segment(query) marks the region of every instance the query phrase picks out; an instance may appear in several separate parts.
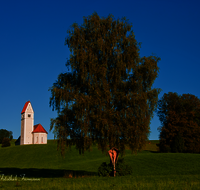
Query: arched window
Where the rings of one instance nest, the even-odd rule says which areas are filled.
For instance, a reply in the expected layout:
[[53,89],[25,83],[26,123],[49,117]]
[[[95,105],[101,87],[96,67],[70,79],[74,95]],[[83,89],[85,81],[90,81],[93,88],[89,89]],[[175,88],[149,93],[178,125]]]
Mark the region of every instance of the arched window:
[[41,137],[41,143],[43,143],[43,137]]
[[36,143],[38,143],[38,137],[36,137]]

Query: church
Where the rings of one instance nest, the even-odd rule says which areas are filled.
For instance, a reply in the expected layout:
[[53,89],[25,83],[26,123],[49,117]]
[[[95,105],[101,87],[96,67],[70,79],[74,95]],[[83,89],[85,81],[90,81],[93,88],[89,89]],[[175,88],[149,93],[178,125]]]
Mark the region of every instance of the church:
[[47,132],[43,127],[41,124],[34,125],[34,112],[30,101],[26,102],[22,110],[21,115],[21,135],[17,140],[15,144],[17,145],[34,144],[47,144]]

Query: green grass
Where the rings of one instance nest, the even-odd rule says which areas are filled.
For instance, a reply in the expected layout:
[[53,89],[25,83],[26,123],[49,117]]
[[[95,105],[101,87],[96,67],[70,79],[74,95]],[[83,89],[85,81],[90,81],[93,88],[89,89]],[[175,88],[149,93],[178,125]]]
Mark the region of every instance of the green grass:
[[[47,145],[28,145],[18,146],[12,145],[11,147],[1,148],[0,151],[0,190],[3,189],[200,189],[200,154],[187,154],[181,153],[177,154],[171,153],[158,153],[156,145],[157,141],[151,141],[151,144],[147,144],[145,149],[136,155],[132,154],[130,150],[126,150],[125,160],[127,164],[131,165],[133,169],[133,173],[131,176],[117,177],[97,177],[97,170],[102,162],[109,162],[109,158],[103,154],[94,146],[92,152],[87,152],[83,155],[79,155],[77,150],[72,146],[72,151],[66,152],[65,159],[63,159],[57,150],[57,146],[53,140],[49,140]],[[18,181],[3,181],[4,177],[11,177],[12,174],[12,179],[17,176]],[[30,181],[24,181],[21,175],[25,174],[25,179]],[[32,181],[37,179],[40,181]]]

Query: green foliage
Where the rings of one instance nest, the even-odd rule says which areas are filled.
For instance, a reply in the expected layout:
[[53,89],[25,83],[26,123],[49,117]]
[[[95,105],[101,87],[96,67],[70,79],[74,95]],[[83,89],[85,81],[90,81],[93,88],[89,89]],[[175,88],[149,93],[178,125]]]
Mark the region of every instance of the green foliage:
[[[120,176],[131,175],[132,173],[132,167],[126,164],[125,165],[124,158],[119,158],[116,165],[116,176]],[[114,175],[113,171],[113,167],[112,163],[106,164],[106,162],[103,162],[98,169],[98,175],[101,176],[105,177],[112,176]]]
[[173,152],[182,152],[199,153],[200,151],[200,108],[200,99],[193,95],[189,94],[183,94],[182,96],[175,93],[170,92],[167,94],[165,93],[162,98],[158,102],[158,111],[157,113],[162,125],[158,130],[160,131],[160,135],[159,139],[160,139],[159,147],[161,152],[168,152],[169,150]]
[[0,129],[0,143],[1,145],[4,138],[5,137],[9,138],[11,141],[13,138],[13,134],[12,136],[13,132],[12,131],[8,131],[5,129]]
[[116,176],[120,176],[131,175],[133,171],[132,167],[131,166],[126,164],[124,160],[124,158],[119,158],[116,165]]
[[112,175],[113,171],[113,165],[111,163],[107,164],[105,163],[107,162],[103,162],[99,167],[98,170],[98,175],[103,177],[107,177]]
[[[81,155],[85,150],[89,150],[94,141],[98,142],[100,150],[105,153],[113,147],[119,149],[122,156],[125,152],[125,145],[129,146],[132,152],[136,152],[142,149],[145,144],[149,134],[150,128],[150,122],[153,116],[153,113],[157,105],[158,96],[160,89],[151,88],[158,75],[159,68],[156,63],[161,59],[155,56],[140,57],[139,52],[140,44],[136,40],[130,24],[126,18],[115,20],[111,14],[106,18],[100,18],[96,12],[88,17],[84,17],[82,25],[73,24],[70,30],[67,31],[68,35],[65,41],[65,45],[69,47],[71,54],[67,62],[66,66],[71,66],[72,72],[63,73],[59,75],[57,80],[49,90],[51,91],[50,106],[58,112],[58,117],[51,120],[50,130],[54,131],[55,136],[58,141],[58,148],[60,148],[62,154],[70,145],[75,145]],[[71,141],[66,139],[70,137]],[[133,74],[129,74],[131,70]]]
[[4,137],[2,141],[2,147],[8,147],[12,144],[10,144],[10,139],[6,137]]

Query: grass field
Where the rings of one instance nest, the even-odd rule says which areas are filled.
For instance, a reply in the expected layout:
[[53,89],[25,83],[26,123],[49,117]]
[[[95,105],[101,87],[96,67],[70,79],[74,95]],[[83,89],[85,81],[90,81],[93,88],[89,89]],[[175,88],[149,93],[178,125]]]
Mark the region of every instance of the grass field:
[[156,145],[157,141],[151,141],[151,144],[147,144],[146,148],[141,152],[136,155],[131,154],[130,150],[126,150],[125,160],[127,164],[131,165],[133,169],[133,173],[131,176],[115,177],[98,177],[97,170],[102,162],[109,162],[109,157],[104,155],[94,146],[92,152],[87,152],[83,155],[79,155],[77,150],[73,147],[71,151],[66,152],[66,155],[64,159],[61,157],[53,140],[49,140],[47,145],[33,145],[15,146],[13,140],[11,147],[0,148],[0,189],[72,189],[153,189],[200,189],[200,154],[187,154],[181,153],[177,154],[173,153],[158,153]]

